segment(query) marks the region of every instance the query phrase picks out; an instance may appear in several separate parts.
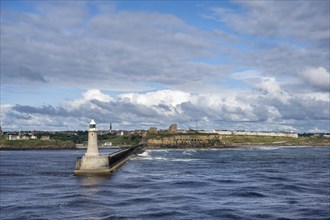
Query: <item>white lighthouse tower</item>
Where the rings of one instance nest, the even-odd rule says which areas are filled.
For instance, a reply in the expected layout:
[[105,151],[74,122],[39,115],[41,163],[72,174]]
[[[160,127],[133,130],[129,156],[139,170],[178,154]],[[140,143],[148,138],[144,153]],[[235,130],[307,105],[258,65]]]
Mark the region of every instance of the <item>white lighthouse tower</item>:
[[88,145],[87,150],[85,154],[85,156],[99,156],[98,148],[97,137],[97,133],[96,124],[94,120],[92,119],[89,125],[88,136]]
[[75,175],[86,174],[106,174],[110,173],[109,159],[109,155],[99,155],[97,140],[97,133],[96,124],[94,120],[92,119],[89,125],[88,134],[88,145],[87,150],[84,156],[82,157],[77,159],[74,173]]

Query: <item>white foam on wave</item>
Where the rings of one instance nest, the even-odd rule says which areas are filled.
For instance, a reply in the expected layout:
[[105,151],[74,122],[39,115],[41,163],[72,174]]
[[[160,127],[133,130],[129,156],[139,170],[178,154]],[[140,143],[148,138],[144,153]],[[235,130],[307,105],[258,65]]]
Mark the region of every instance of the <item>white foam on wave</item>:
[[[158,152],[168,152],[168,150],[147,150],[142,153],[138,154],[138,156],[131,159],[140,160],[151,160],[168,161],[183,162],[187,162],[197,160],[199,159],[185,158],[172,158],[161,156],[151,156],[151,152],[157,151]],[[192,153],[196,152],[196,150],[187,150],[183,152],[183,154],[192,155]]]
[[279,147],[274,147],[264,146],[262,147],[253,147],[249,149],[253,149],[266,150],[276,150],[281,148]]
[[196,150],[187,150],[183,151],[183,154],[189,155],[193,155],[191,154],[196,153]]
[[170,161],[181,162],[186,162],[198,160],[199,159],[185,158],[174,158],[158,157],[153,157],[154,160]]
[[168,150],[159,149],[156,149],[152,151],[159,152],[168,152]]
[[189,160],[189,158],[185,159],[184,158],[181,158],[177,159],[172,159],[171,161],[187,162],[192,161],[196,161],[200,159],[194,159],[190,158]]
[[149,157],[150,156],[149,153],[151,151],[147,150],[142,153],[137,155],[140,157]]
[[150,151],[146,151],[138,155],[138,157],[131,158],[134,160],[152,160],[167,161],[184,162],[194,161],[199,159],[185,158],[171,158],[167,157],[153,156],[149,155]]
[[183,154],[188,155],[192,155],[192,153],[190,152],[184,151]]
[[309,147],[307,146],[252,146],[254,147],[249,147],[249,149],[250,149],[254,150],[252,149],[265,150],[275,150],[279,149],[294,148],[298,148]]
[[137,155],[138,156],[131,159],[135,160],[152,160],[152,158],[150,154],[148,154],[152,151],[149,150],[148,150],[144,151],[144,152]]

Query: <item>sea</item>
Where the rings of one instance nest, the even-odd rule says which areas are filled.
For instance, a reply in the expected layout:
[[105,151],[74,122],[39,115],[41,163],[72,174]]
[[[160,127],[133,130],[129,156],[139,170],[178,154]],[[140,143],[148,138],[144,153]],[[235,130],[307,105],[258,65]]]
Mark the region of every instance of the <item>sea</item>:
[[[216,149],[148,150],[132,158],[118,170],[110,176],[73,176],[76,157],[81,156],[86,152],[79,150],[0,151],[0,158],[0,219],[158,219],[330,219],[330,147],[262,147],[261,146],[227,149]],[[101,150],[105,154],[112,150]]]

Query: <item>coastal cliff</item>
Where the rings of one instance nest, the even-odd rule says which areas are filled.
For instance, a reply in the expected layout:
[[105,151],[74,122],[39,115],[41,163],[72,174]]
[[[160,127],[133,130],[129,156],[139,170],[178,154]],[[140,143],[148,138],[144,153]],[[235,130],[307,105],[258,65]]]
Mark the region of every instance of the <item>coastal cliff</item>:
[[174,134],[172,135],[155,135],[152,137],[146,138],[145,141],[147,148],[224,148],[233,147],[256,146],[330,146],[330,138],[305,137],[294,138],[286,137],[274,137],[252,136],[223,136],[211,134],[202,134],[184,135]]
[[219,135],[211,134],[173,134],[169,135],[154,135],[153,137],[149,137],[145,139],[145,143],[148,148],[199,148],[220,147],[224,147],[224,145],[221,141]]

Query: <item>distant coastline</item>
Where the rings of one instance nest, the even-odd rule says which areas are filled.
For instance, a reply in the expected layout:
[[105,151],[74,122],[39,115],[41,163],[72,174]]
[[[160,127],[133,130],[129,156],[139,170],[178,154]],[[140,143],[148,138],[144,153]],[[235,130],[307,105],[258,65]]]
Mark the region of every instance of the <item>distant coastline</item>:
[[[194,149],[223,148],[231,148],[255,146],[330,146],[330,139],[328,135],[298,136],[293,137],[289,136],[274,134],[268,135],[253,135],[249,133],[235,132],[221,134],[215,133],[210,133],[194,131],[185,132],[177,130],[175,123],[167,130],[163,131],[159,131],[155,128],[151,128],[147,131],[140,132],[138,130],[128,134],[119,133],[111,133],[107,132],[98,134],[98,144],[100,149],[118,148],[125,147],[134,146],[138,144],[143,144],[146,149]],[[52,150],[75,149],[77,150],[86,149],[87,143],[87,133],[82,131],[80,132],[72,132],[48,134],[41,133],[33,139],[29,139],[23,135],[19,135],[20,139],[11,139],[14,135],[7,134],[2,136],[0,140],[0,150]]]
[[[98,145],[100,149],[122,148],[142,144],[148,149],[197,149],[220,148],[231,148],[251,146],[330,146],[330,133],[304,133],[300,134],[293,132],[252,131],[236,130],[237,131],[218,130],[209,131],[193,129],[183,130],[178,129],[176,124],[171,124],[168,129],[159,130],[155,127],[152,127],[147,130],[136,130],[128,131],[120,130],[116,131],[111,129],[107,130],[98,131],[97,136]],[[0,150],[39,150],[48,149],[52,150],[59,149],[78,149],[76,150],[87,149],[88,131],[62,131],[58,132],[36,131],[21,131],[19,132],[5,132],[0,134]]]
[[184,145],[176,146],[147,146],[146,149],[154,150],[161,149],[229,149],[240,148],[259,147],[298,147],[302,146],[307,147],[330,147],[330,144],[311,144],[307,145],[307,144],[302,145],[298,145],[286,144],[288,145],[283,144],[279,145],[280,144],[262,144],[264,143],[256,144],[252,144],[236,143],[235,145],[217,146],[200,146],[202,147],[194,146],[182,146]]
[[283,137],[276,137],[254,136],[241,136],[217,137],[211,134],[207,135],[204,134],[203,136],[197,135],[192,136],[190,135],[183,136],[175,135],[164,137],[159,136],[146,140],[147,148],[153,149],[166,148],[227,148],[246,147],[253,146],[330,146],[330,138],[318,137],[301,137],[297,138]]
[[[145,149],[205,149],[226,149],[234,148],[257,147],[281,147],[298,146],[321,147],[330,147],[330,142],[311,142],[307,143],[305,142],[293,144],[294,143],[287,143],[281,142],[283,143],[232,143],[225,145],[199,145],[201,146],[195,145],[181,145],[183,144],[177,145],[146,145]],[[40,143],[36,145],[25,141],[20,143],[16,143],[12,142],[6,144],[2,143],[0,145],[0,151],[4,151],[13,150],[13,151],[20,150],[84,150],[87,148],[80,147],[76,147],[75,143],[68,142],[62,143],[64,142],[59,142],[55,144],[44,143],[44,144]],[[124,146],[112,147],[104,147],[100,146],[99,149],[113,149],[122,147]]]

